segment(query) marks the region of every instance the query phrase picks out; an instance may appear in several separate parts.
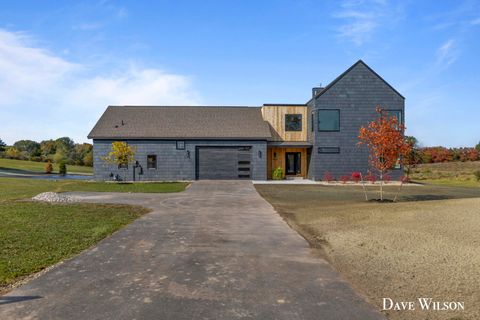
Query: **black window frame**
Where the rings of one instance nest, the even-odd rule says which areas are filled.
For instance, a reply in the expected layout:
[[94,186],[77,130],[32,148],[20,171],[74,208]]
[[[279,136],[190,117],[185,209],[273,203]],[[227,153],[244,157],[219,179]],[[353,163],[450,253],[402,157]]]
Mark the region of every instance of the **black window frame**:
[[[294,113],[290,114],[285,114],[284,117],[284,122],[285,132],[301,132],[303,128],[303,118],[302,114],[297,113]],[[299,117],[300,126],[299,129],[292,130],[287,128],[287,119],[290,115],[290,117],[294,116]],[[288,121],[291,122],[291,121],[292,120]]]
[[402,125],[404,124],[404,113],[402,109],[386,109],[383,111],[387,112],[387,116],[390,118],[391,117],[396,116],[396,114],[390,114],[390,112],[399,112],[400,114],[400,119],[397,119],[397,120],[401,126]]
[[315,132],[314,131],[315,125],[314,127],[315,119],[314,112],[312,112],[311,115],[311,132]]
[[[340,109],[318,109],[317,112],[317,120],[318,132],[339,132],[340,130],[341,124],[340,113]],[[321,112],[323,112],[324,111],[337,111],[338,117],[338,129],[336,130],[322,130],[320,124],[320,120]]]
[[[157,155],[153,154],[148,154],[147,157],[147,169],[156,170],[157,168]],[[150,167],[149,157],[154,157],[154,167]]]
[[[320,148],[319,146],[317,150],[318,154],[339,154],[340,152],[340,147],[330,146],[321,146]],[[325,150],[322,150],[323,149]]]
[[176,143],[176,149],[179,150],[185,150],[185,140],[177,140]]
[[118,164],[117,168],[120,170],[128,170],[128,163],[124,164]]

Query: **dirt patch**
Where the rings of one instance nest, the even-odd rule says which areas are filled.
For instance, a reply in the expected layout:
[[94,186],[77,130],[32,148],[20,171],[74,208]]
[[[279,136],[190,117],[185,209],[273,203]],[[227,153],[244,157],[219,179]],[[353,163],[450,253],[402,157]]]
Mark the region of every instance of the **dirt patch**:
[[[349,196],[350,191],[332,190],[316,186],[257,186],[257,190],[269,201],[292,227],[298,231],[314,246],[322,249],[327,258],[342,275],[346,279],[378,309],[382,309],[382,298],[390,298],[395,301],[415,301],[419,298],[428,297],[436,301],[464,301],[465,311],[421,311],[418,302],[416,311],[384,312],[390,319],[480,319],[480,313],[480,242],[480,198],[454,199],[480,194],[479,190],[462,192],[459,188],[432,187],[408,189],[399,203],[381,203],[360,201]],[[407,201],[411,199],[425,200],[436,195],[448,200]]]

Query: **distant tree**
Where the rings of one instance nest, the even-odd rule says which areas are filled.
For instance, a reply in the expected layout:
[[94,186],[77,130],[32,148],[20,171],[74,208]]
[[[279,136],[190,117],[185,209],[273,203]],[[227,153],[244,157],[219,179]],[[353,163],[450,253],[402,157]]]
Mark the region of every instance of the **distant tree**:
[[383,187],[384,175],[390,171],[397,163],[400,158],[405,157],[410,153],[411,147],[409,143],[405,140],[403,133],[405,128],[403,124],[399,122],[396,116],[390,116],[378,106],[376,110],[378,118],[369,123],[366,127],[361,127],[359,131],[359,144],[366,144],[369,150],[369,162],[372,167],[378,171],[380,180],[380,200],[383,200]]
[[62,160],[59,164],[59,174],[62,175],[66,175],[67,173],[67,167],[65,162],[63,161]]
[[0,152],[6,151],[5,150],[6,144],[4,143],[2,139],[0,139]]
[[[102,157],[102,160],[107,163],[114,164],[118,167],[124,166],[128,166],[130,164],[134,162],[136,150],[135,147],[128,145],[126,142],[116,141],[112,142],[111,149],[110,153],[106,157]],[[126,176],[124,176],[124,180],[126,180]]]
[[402,163],[404,164],[407,181],[409,178],[409,176],[411,172],[411,169],[418,165],[422,160],[419,153],[418,146],[418,141],[415,137],[411,136],[405,136],[405,141],[410,147],[410,152],[403,157],[402,159]]
[[83,159],[83,163],[85,166],[89,166],[92,167],[93,165],[93,151],[91,151],[85,155]]
[[75,144],[73,140],[71,138],[67,137],[63,137],[55,140],[55,142],[56,150],[54,158],[59,159],[60,155],[64,155],[63,156],[62,160],[68,162],[69,164],[73,164],[73,159],[72,159],[74,151]]
[[21,155],[20,151],[14,147],[10,147],[6,149],[5,155],[7,158],[14,159],[20,159]]
[[50,156],[54,155],[56,152],[56,145],[55,141],[50,139],[51,140],[47,140],[41,141],[40,146],[41,155],[46,159]]
[[36,156],[40,156],[40,144],[37,142],[30,140],[20,140],[16,142],[15,142],[13,146],[19,151],[24,153],[26,157],[27,158],[31,158]]
[[480,141],[475,147],[475,148],[480,154]]
[[75,144],[74,149],[71,155],[71,159],[75,165],[85,165],[84,160],[87,154],[91,152],[92,152],[93,147],[91,144],[87,143],[84,143],[80,144]]
[[47,174],[51,174],[53,170],[53,166],[51,162],[49,160],[45,165],[45,173]]

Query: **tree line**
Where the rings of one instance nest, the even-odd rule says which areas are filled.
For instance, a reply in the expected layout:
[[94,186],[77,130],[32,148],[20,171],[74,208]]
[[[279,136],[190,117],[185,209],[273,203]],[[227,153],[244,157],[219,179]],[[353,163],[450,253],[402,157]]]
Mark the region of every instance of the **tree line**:
[[41,162],[47,162],[62,163],[72,165],[76,165],[93,166],[93,148],[92,144],[86,143],[75,143],[70,137],[63,137],[55,140],[52,139],[39,142],[31,140],[20,140],[15,142],[12,146],[7,146],[0,138],[0,157],[3,158],[34,161]]
[[480,161],[480,142],[474,147],[448,148],[442,146],[426,147],[422,147],[418,146],[418,142],[416,138],[409,136],[407,139],[413,147],[410,155],[412,164],[433,163],[459,161],[463,162],[468,161]]

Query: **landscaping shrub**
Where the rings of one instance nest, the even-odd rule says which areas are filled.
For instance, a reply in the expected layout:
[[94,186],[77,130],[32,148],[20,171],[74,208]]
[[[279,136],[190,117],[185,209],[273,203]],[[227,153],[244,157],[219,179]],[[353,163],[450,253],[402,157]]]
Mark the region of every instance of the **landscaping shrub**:
[[365,180],[369,181],[373,184],[375,183],[377,179],[375,175],[370,171],[368,171],[368,173],[365,178]]
[[45,173],[47,174],[51,174],[53,170],[53,167],[51,162],[47,162],[45,165]]
[[67,173],[67,167],[65,163],[66,162],[61,161],[63,162],[60,162],[59,167],[59,174],[64,175],[68,174]]
[[334,180],[334,176],[328,171],[327,170],[324,174],[323,179],[323,181],[327,181],[329,183]]
[[390,175],[386,174],[383,176],[383,181],[384,183],[388,183],[392,181],[390,180],[392,180]]
[[346,184],[349,180],[350,182],[350,176],[346,175],[344,175],[340,177],[341,182],[344,184]]
[[275,180],[282,180],[283,178],[283,169],[282,167],[278,167],[274,169],[272,173],[272,179]]
[[352,172],[351,177],[353,182],[354,181],[356,183],[358,183],[361,179],[361,173],[359,172]]
[[476,180],[480,182],[480,170],[476,170],[475,172],[474,170],[474,175],[476,179]]

